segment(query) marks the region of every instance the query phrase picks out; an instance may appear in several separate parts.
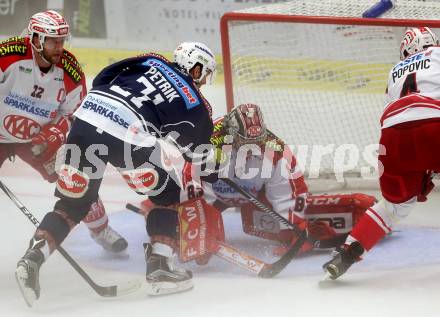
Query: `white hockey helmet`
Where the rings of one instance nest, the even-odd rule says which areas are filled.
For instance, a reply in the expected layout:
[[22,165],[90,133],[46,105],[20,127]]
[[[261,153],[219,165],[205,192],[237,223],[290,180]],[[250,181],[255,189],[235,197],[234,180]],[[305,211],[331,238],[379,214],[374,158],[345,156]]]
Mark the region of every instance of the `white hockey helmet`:
[[262,113],[259,106],[254,104],[241,104],[230,111],[224,118],[224,125],[227,134],[232,136],[234,146],[238,147],[245,144],[254,144],[261,145],[266,140],[267,132]]
[[406,30],[405,34],[401,43],[400,50],[400,59],[403,60],[407,58],[407,57],[416,53],[422,51],[431,46],[439,45],[439,41],[436,35],[427,27],[414,27]]
[[[68,40],[70,36],[70,29],[64,17],[57,12],[53,10],[48,10],[48,11],[36,13],[31,17],[27,28],[27,32],[32,40],[33,35],[38,35],[41,44],[43,45],[46,37],[55,37],[64,38]],[[42,48],[37,49],[39,48],[33,47],[38,50],[42,50]]]
[[189,74],[192,68],[198,64],[202,65],[202,72],[200,78],[193,80],[197,83],[206,76],[206,83],[211,84],[214,79],[216,67],[216,63],[214,55],[212,52],[205,44],[197,42],[183,42],[175,49],[174,54],[174,62],[184,71]]

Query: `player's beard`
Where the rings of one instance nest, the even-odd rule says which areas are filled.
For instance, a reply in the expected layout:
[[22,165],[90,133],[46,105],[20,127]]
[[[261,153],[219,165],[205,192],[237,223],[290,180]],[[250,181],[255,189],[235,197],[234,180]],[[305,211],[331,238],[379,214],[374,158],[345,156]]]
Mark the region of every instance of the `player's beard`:
[[44,59],[51,64],[58,64],[61,60],[62,53],[61,55],[61,53],[57,54],[59,53],[48,54],[43,50],[42,54]]

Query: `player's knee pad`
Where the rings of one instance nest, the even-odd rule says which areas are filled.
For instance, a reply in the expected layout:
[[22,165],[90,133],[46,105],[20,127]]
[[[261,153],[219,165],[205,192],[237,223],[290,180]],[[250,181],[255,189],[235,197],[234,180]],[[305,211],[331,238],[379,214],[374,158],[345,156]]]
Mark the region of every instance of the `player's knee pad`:
[[122,176],[129,186],[132,189],[137,193],[143,195],[148,195],[150,200],[157,205],[168,206],[179,202],[180,189],[168,174],[163,170],[152,165],[148,167],[125,171],[120,171]]
[[418,197],[414,197],[409,200],[403,203],[398,204],[392,203],[384,199],[381,200],[372,207],[366,212],[376,223],[385,225],[385,232],[389,232],[393,225],[397,223],[404,218],[409,215],[410,212],[414,207]]
[[[210,205],[202,198],[196,198],[177,205],[177,209],[179,214],[180,234],[180,258],[183,262],[195,260],[204,265],[211,254],[217,252],[219,246],[218,242],[224,242],[224,231],[221,213],[214,207]],[[197,260],[203,259],[202,262]]]
[[52,237],[55,242],[57,246],[61,244],[62,241],[66,238],[69,233],[71,229],[69,222],[62,214],[53,211],[48,213],[47,213],[39,225],[38,230],[47,232]]
[[147,232],[150,237],[159,236],[165,236],[177,240],[178,238],[178,223],[179,223],[177,211],[172,209],[160,207],[156,207],[150,211],[146,219],[146,226]]
[[63,196],[69,198],[77,199],[85,197],[89,187],[90,181],[89,176],[85,173],[70,165],[63,164],[60,169],[56,186],[57,196]]

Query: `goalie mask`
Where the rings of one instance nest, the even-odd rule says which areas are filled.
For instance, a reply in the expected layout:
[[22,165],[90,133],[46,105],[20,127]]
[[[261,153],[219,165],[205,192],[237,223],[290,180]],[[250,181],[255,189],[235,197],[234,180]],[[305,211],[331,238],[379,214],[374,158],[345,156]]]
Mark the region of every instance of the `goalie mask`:
[[233,137],[233,145],[236,147],[246,144],[253,144],[262,145],[260,144],[266,140],[267,132],[263,119],[263,115],[258,105],[252,104],[243,104],[234,108],[225,116],[224,125],[227,133]]
[[31,17],[26,31],[30,38],[32,39],[34,35],[37,35],[41,44],[41,47],[36,47],[31,40],[31,44],[37,52],[42,52],[46,37],[56,38],[60,38],[65,41],[69,40],[70,36],[70,30],[69,26],[63,16],[56,12],[57,11],[49,10],[48,11],[36,13]]
[[406,32],[401,43],[400,50],[400,59],[403,60],[409,56],[426,49],[432,46],[439,45],[439,41],[436,35],[427,27],[416,27],[412,28],[409,28]]
[[184,42],[177,47],[174,52],[174,63],[176,63],[178,67],[186,73],[189,74],[193,67],[199,64],[202,68],[201,75],[198,79],[194,79],[194,83],[195,82],[199,84],[202,79],[206,77],[206,84],[210,84],[213,82],[215,74],[216,66],[215,58],[211,50],[205,45],[201,43],[195,42]]

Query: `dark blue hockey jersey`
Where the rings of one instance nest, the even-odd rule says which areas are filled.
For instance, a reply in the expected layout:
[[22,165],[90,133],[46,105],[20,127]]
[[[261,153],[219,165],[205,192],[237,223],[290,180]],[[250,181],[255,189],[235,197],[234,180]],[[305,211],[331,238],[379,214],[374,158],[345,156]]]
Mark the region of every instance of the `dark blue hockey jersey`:
[[[123,60],[103,69],[94,80],[90,95],[103,96],[107,101],[111,99],[125,106],[141,120],[147,122],[145,129],[154,134],[159,130],[162,138],[171,132],[176,132],[179,137],[176,141],[181,146],[191,145],[191,151],[199,144],[208,144],[213,128],[211,107],[194,83],[192,77],[183,72],[174,64],[162,56],[154,54],[148,54]],[[81,105],[88,110],[99,111],[103,116],[108,117],[112,106],[98,108],[104,103],[86,101]],[[111,119],[123,126],[125,122],[121,116],[117,118],[112,114]]]

